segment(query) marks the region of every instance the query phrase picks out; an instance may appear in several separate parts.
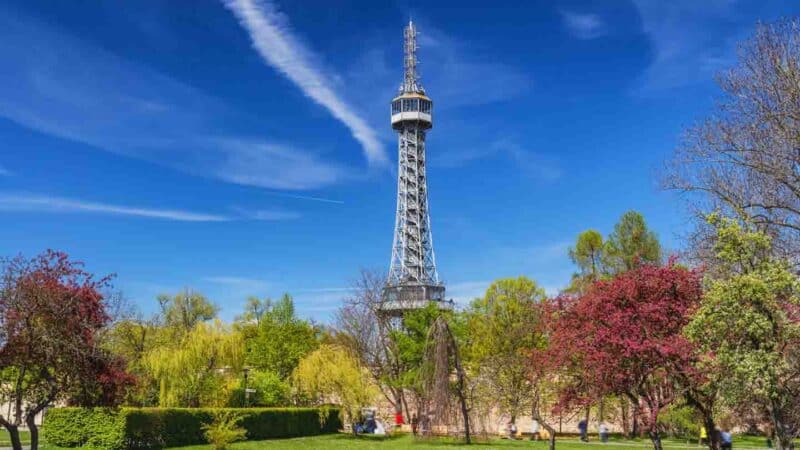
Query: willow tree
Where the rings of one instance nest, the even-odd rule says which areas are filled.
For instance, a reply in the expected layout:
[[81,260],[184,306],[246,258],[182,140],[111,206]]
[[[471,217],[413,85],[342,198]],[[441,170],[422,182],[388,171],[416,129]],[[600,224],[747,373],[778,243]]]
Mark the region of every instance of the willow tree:
[[292,377],[298,390],[313,398],[318,404],[335,403],[339,405],[342,421],[350,424],[355,433],[355,421],[363,407],[371,405],[379,395],[379,391],[372,382],[369,374],[350,353],[341,347],[332,345],[323,345],[302,359],[295,370]]
[[204,405],[219,405],[226,401],[224,386],[225,377],[230,374],[238,374],[242,368],[244,343],[240,334],[226,326],[219,319],[209,323],[199,322],[177,341],[151,350],[145,357],[145,367],[159,383],[159,404],[163,406],[184,407],[196,407]]

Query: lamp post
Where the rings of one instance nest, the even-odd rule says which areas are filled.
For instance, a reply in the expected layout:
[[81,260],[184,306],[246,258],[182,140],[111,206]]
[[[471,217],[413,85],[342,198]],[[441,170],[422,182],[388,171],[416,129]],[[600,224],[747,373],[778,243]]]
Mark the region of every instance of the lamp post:
[[244,395],[245,393],[244,402],[244,407],[249,407],[249,396],[251,392],[251,391],[248,387],[248,377],[250,369],[250,367],[248,366],[244,366],[242,370],[243,370],[244,384]]

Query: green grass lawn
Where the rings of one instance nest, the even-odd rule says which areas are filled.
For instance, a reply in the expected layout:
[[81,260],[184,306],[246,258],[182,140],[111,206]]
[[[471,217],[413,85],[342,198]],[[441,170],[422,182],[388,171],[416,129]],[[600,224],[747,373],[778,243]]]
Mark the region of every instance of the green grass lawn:
[[[0,426],[0,447],[10,447],[11,443],[10,438],[7,431]],[[29,431],[20,430],[20,436],[24,444],[29,442]]]
[[[383,450],[416,449],[420,450],[433,449],[466,448],[467,446],[447,439],[417,440],[408,435],[382,438],[367,436],[355,438],[349,435],[340,434],[289,439],[243,442],[232,445],[232,450],[304,450],[321,449],[340,450],[379,449]],[[574,439],[557,440],[556,450],[628,450],[652,448],[649,440],[617,440],[604,444],[596,440],[586,443],[582,443]],[[479,441],[469,447],[484,450],[513,448],[539,450],[547,450],[547,443],[543,441],[492,439],[488,441]],[[766,449],[765,438],[737,436],[734,442],[734,448],[743,448]],[[695,441],[664,439],[664,448],[700,449]],[[181,447],[181,450],[208,450],[212,446],[204,445],[202,446]]]

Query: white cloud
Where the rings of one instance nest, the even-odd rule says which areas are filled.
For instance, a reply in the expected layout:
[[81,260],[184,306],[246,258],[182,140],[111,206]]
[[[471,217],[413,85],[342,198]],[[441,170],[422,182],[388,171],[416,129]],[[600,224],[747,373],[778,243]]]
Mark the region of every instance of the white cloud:
[[589,13],[581,13],[566,11],[561,11],[562,20],[570,34],[579,39],[589,40],[597,38],[607,34],[607,28],[605,23],[598,15]]
[[359,114],[337,94],[328,81],[336,76],[330,73],[325,73],[317,62],[318,58],[300,42],[289,25],[287,19],[271,2],[255,0],[224,0],[224,4],[231,10],[248,33],[254,47],[268,64],[283,74],[300,88],[304,94],[325,108],[348,128],[356,140],[360,143],[369,162],[373,164],[382,165],[387,163],[388,159],[376,133]]
[[657,1],[649,0],[633,0],[641,18],[643,32],[647,34],[653,47],[653,60],[643,74],[639,84],[639,90],[648,91],[667,89],[702,81],[710,81],[715,73],[725,66],[733,62],[735,51],[735,42],[751,31],[754,25],[752,17],[745,19],[736,17],[735,0],[709,0],[705,1],[687,0]]
[[470,148],[459,147],[459,152],[444,152],[431,159],[431,165],[450,168],[463,166],[473,161],[494,157],[505,157],[516,169],[521,170],[537,180],[543,182],[554,182],[562,176],[562,169],[556,160],[542,153],[524,148],[513,139],[508,137],[501,137],[490,143]]
[[235,183],[275,189],[300,190],[321,188],[344,180],[347,170],[297,145],[283,144],[292,137],[242,135],[240,129],[263,127],[262,121],[233,109],[224,103],[194,88],[139,64],[131,62],[94,45],[75,38],[34,19],[5,13],[0,9],[0,29],[4,30],[0,44],[0,56],[6,69],[0,72],[0,115],[20,125],[57,137],[87,144],[100,149],[133,157],[194,174]]
[[212,276],[204,278],[201,280],[209,283],[223,285],[227,287],[235,289],[238,292],[249,292],[249,295],[254,295],[260,292],[264,292],[271,287],[271,284],[266,281],[260,279],[235,276]]
[[79,212],[131,216],[179,221],[198,222],[216,222],[232,220],[229,216],[168,209],[157,209],[115,205],[104,203],[63,198],[23,194],[0,194],[0,210],[11,211],[56,212],[70,213]]
[[458,305],[465,306],[469,304],[473,300],[484,295],[487,289],[492,282],[490,281],[466,281],[468,282],[463,282],[448,284],[446,286],[446,297],[449,299],[453,299]]
[[238,220],[261,220],[266,221],[287,220],[299,218],[300,214],[290,211],[250,210],[240,210],[239,214],[231,215],[195,212],[191,211],[120,205],[77,199],[22,193],[0,193],[0,210],[22,212],[69,213],[89,213],[128,216],[176,221],[193,222],[220,222]]

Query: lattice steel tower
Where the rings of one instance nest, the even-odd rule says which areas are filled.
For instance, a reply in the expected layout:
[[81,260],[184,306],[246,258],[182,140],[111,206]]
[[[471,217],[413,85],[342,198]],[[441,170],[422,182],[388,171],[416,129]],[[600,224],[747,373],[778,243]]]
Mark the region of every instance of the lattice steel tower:
[[424,307],[431,301],[439,302],[441,308],[452,308],[452,302],[444,302],[445,289],[438,277],[435,262],[428,204],[425,143],[426,131],[432,127],[432,102],[420,84],[417,72],[416,43],[417,31],[412,21],[404,30],[404,80],[400,87],[398,96],[391,102],[391,125],[398,133],[398,193],[395,229],[390,270],[383,298],[382,309],[387,313],[399,315],[406,310]]

